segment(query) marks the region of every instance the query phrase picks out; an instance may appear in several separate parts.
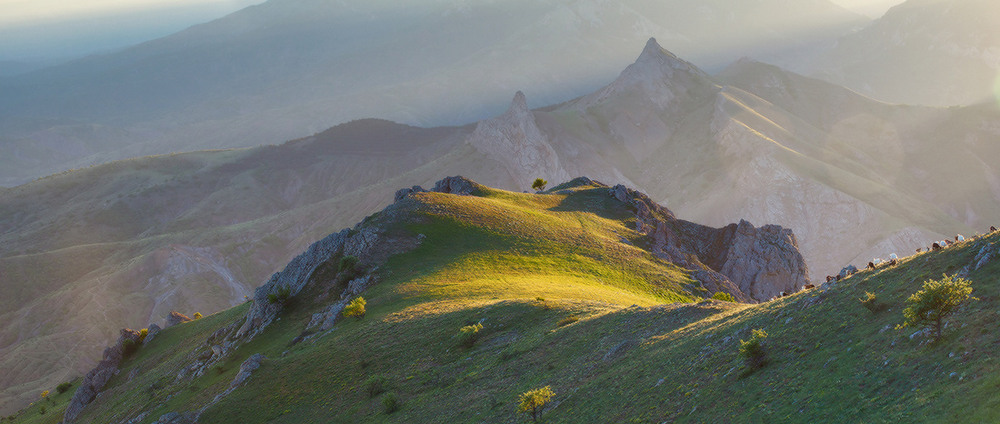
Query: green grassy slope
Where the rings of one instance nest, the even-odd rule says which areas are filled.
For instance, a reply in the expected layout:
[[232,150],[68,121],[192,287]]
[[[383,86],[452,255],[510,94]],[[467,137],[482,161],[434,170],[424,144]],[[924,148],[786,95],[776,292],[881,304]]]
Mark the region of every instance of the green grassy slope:
[[[381,282],[365,292],[369,312],[362,320],[344,319],[328,334],[293,345],[311,314],[332,301],[323,283],[306,288],[265,331],[199,379],[175,378],[179,370],[203,349],[207,335],[246,314],[246,305],[165,330],[127,362],[98,400],[86,408],[79,422],[117,422],[147,413],[139,422],[150,423],[166,412],[198,410],[229,385],[243,360],[258,351],[268,358],[246,384],[204,411],[199,422],[223,423],[378,422],[530,422],[516,410],[516,397],[526,390],[549,385],[556,394],[543,422],[994,422],[1000,419],[996,390],[999,364],[992,353],[1000,338],[995,329],[1000,291],[1000,258],[969,275],[978,299],[952,317],[943,340],[933,345],[910,329],[897,329],[906,297],[918,290],[924,280],[959,271],[988,243],[1000,244],[1000,234],[968,241],[942,251],[904,258],[898,266],[862,272],[824,290],[815,289],[756,306],[713,301],[674,303],[700,299],[683,271],[648,255],[640,247],[647,241],[631,230],[631,213],[615,208],[603,190],[580,188],[570,195],[528,195],[486,189],[476,197],[423,192],[391,230],[425,235],[420,247],[392,258],[380,268]],[[753,328],[765,328],[770,362],[765,368],[748,374],[736,352]],[[21,412],[14,422],[56,422],[62,399],[43,416],[37,404]],[[481,338],[471,347],[462,347],[457,333],[462,326],[482,322]],[[875,293],[888,309],[873,315],[857,300],[867,291]],[[390,392],[402,407],[391,415],[384,412],[382,401]],[[386,392],[369,396],[368,380],[383,379]]]

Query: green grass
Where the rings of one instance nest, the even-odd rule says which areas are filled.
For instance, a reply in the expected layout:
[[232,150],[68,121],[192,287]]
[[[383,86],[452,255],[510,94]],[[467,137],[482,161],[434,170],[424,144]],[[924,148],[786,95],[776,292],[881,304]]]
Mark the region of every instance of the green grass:
[[[392,258],[380,269],[381,282],[365,292],[368,314],[361,320],[342,320],[330,333],[291,346],[314,311],[332,302],[322,287],[308,287],[263,333],[236,351],[219,369],[194,379],[175,379],[180,367],[206,348],[204,341],[214,329],[243,317],[246,305],[164,331],[124,366],[99,403],[89,406],[82,417],[89,422],[115,422],[148,410],[147,424],[166,412],[198,410],[229,384],[244,359],[259,351],[268,358],[245,385],[205,411],[199,422],[224,423],[429,422],[525,422],[517,410],[517,396],[528,390],[549,385],[556,395],[542,417],[545,422],[993,422],[1000,420],[999,363],[992,352],[1000,337],[995,330],[1000,293],[1000,259],[969,276],[978,300],[957,312],[939,343],[909,337],[915,329],[897,329],[905,299],[927,279],[961,270],[985,242],[1000,242],[1000,235],[902,259],[899,266],[858,273],[825,291],[815,289],[756,306],[710,300],[695,303],[668,303],[701,298],[684,271],[654,258],[640,248],[646,241],[630,229],[630,214],[615,207],[605,191],[583,188],[570,195],[529,195],[487,190],[478,198],[429,193],[418,195],[401,220],[378,215],[370,223],[397,222],[386,231],[426,236],[419,248]],[[767,331],[768,365],[748,373],[737,349],[755,327]],[[458,328],[480,322],[484,325],[473,347],[461,347]],[[858,301],[867,291],[876,294],[887,310],[873,315]],[[401,408],[387,415],[382,400],[391,392]],[[385,393],[370,395],[369,381],[384,383]],[[141,370],[133,380],[126,379],[133,369]]]

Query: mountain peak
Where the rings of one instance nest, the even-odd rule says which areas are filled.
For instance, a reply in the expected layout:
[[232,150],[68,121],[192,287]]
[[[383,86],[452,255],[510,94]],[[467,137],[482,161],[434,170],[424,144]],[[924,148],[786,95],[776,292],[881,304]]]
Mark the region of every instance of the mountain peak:
[[522,91],[517,91],[510,105],[509,110],[528,110],[527,102],[526,101],[526,97]]

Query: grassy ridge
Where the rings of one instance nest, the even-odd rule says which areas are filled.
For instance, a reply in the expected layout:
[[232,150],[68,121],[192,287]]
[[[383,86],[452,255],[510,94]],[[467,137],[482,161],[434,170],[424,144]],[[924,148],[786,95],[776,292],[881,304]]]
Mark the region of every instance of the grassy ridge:
[[[199,422],[223,423],[380,422],[524,422],[529,419],[515,410],[519,393],[549,384],[556,394],[543,422],[996,422],[1000,417],[996,394],[1000,364],[991,352],[1000,339],[995,329],[1000,291],[1000,259],[969,275],[978,300],[961,309],[951,321],[941,342],[931,344],[912,329],[897,329],[906,297],[918,290],[924,280],[960,270],[987,243],[1000,243],[1000,235],[965,242],[946,250],[904,258],[899,266],[860,273],[825,290],[807,291],[761,305],[744,305],[725,302],[665,303],[697,299],[684,271],[644,253],[642,237],[630,230],[630,214],[613,206],[605,192],[581,187],[572,194],[536,196],[489,190],[474,198],[428,193],[417,195],[410,213],[391,230],[425,235],[420,247],[392,258],[381,268],[382,281],[364,293],[369,311],[363,320],[343,320],[329,334],[292,345],[313,313],[330,302],[321,283],[298,295],[278,320],[219,367],[194,380],[174,378],[181,364],[205,349],[203,341],[213,330],[245,314],[244,306],[166,330],[125,365],[98,402],[88,406],[80,422],[116,422],[147,411],[146,424],[167,412],[198,410],[229,384],[244,359],[259,351],[268,358],[245,385],[206,410]],[[736,350],[753,328],[766,329],[769,365],[755,372],[746,371]],[[483,323],[479,339],[470,349],[461,345],[458,329],[473,323]],[[887,309],[872,315],[858,300],[867,291],[875,293]],[[381,400],[389,393],[400,401],[401,410],[385,414]],[[17,422],[48,422],[29,407]],[[368,381],[380,380],[385,392],[371,396]]]

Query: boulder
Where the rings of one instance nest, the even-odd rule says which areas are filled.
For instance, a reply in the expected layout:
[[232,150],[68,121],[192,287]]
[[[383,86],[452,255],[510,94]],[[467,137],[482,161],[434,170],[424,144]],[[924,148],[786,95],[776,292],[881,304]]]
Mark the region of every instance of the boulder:
[[167,327],[171,327],[185,322],[191,321],[192,319],[183,314],[176,311],[171,311],[168,315],[166,319],[166,323]]
[[845,278],[859,271],[858,270],[855,266],[851,265],[847,265],[849,266],[843,268],[840,272],[839,275],[841,279]]
[[144,345],[150,343],[153,339],[162,329],[155,323],[150,325],[147,329],[147,334],[143,342]]
[[437,182],[431,191],[440,193],[444,193],[460,195],[471,195],[477,192],[479,184],[460,176],[453,176],[451,177],[447,177]]
[[395,194],[394,198],[394,202],[397,202],[405,198],[414,193],[425,192],[427,191],[421,187],[417,185],[415,185],[410,188],[405,188],[398,190]]

